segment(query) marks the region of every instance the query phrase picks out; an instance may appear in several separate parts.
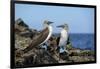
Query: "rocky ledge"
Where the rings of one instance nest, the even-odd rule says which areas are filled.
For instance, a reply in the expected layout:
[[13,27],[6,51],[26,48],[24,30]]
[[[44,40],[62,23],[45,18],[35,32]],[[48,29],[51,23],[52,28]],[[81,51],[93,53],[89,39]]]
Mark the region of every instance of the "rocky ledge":
[[[33,29],[29,28],[29,27],[23,20],[19,18],[19,19],[15,21],[15,66],[17,67],[32,66],[46,64],[52,64],[63,63],[67,63],[82,62],[90,62],[95,60],[94,53],[94,51],[90,50],[85,50],[84,48],[84,50],[76,48],[73,47],[70,41],[69,40],[69,44],[66,45],[66,49],[67,49],[69,53],[64,53],[60,54],[56,51],[52,49],[54,48],[49,48],[46,50],[42,48],[37,47],[39,46],[33,48],[33,49],[26,53],[23,52],[23,50],[27,48],[31,42],[32,41],[32,37],[35,37],[35,35],[39,34],[40,31],[38,31],[35,29]],[[57,39],[53,36],[51,36],[55,39]]]

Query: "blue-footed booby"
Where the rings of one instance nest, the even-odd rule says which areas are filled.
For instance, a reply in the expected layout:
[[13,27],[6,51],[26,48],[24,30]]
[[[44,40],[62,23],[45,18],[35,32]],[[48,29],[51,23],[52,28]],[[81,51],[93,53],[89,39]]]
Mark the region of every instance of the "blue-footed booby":
[[52,26],[51,25],[53,22],[46,20],[45,20],[43,25],[44,27],[42,31],[37,35],[32,38],[32,41],[28,47],[24,49],[24,52],[28,52],[28,51],[33,49],[31,48],[37,47],[35,46],[40,46],[47,42],[50,37],[51,37],[52,33]]
[[52,34],[53,29],[51,25],[52,22],[53,24],[53,22],[45,20],[43,26],[44,24],[44,29],[48,28],[48,30],[49,32],[47,37],[40,45],[48,41]]
[[59,49],[60,53],[67,52],[68,54],[68,51],[66,49],[66,45],[68,41],[68,25],[66,24],[62,25],[56,27],[61,28],[62,28],[60,35],[59,42],[58,40],[58,45],[60,49],[60,51]]

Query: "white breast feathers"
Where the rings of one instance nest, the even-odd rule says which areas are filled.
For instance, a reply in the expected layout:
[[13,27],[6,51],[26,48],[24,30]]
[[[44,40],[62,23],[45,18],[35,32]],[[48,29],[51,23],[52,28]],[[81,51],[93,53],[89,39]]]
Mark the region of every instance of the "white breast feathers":
[[60,39],[59,46],[65,46],[67,42],[68,38],[68,32],[64,29],[62,29]]

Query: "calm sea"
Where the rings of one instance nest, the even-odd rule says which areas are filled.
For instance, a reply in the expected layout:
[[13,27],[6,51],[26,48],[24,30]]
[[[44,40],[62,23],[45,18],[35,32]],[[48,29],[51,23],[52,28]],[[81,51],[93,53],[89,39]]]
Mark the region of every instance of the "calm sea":
[[[69,37],[71,44],[72,42],[72,46],[76,48],[85,49],[94,50],[94,34],[69,34],[70,39]],[[59,36],[59,34],[54,34],[57,36]]]

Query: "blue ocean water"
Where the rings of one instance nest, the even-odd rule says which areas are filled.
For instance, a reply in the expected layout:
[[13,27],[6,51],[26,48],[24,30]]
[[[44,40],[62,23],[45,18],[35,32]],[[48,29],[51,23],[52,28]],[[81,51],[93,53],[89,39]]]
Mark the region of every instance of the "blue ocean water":
[[70,40],[73,46],[73,47],[78,48],[85,49],[94,50],[94,34],[69,34]]
[[[69,34],[69,39],[72,44],[73,47],[83,49],[94,50],[94,45],[95,47],[94,42],[94,34],[81,34],[83,33],[79,34],[80,33],[76,34],[77,33],[73,34]],[[56,34],[56,36],[59,36],[59,34]]]

